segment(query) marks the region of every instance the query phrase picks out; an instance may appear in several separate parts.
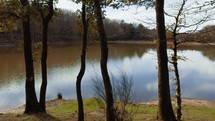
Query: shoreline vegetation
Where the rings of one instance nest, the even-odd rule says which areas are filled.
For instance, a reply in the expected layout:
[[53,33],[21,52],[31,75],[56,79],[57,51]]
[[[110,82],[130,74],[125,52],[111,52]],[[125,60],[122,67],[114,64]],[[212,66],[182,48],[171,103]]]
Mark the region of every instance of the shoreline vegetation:
[[[23,114],[24,108],[24,106],[22,106],[12,109],[5,111],[0,111],[0,120],[3,121],[25,121],[29,120],[38,121],[77,121],[78,112],[77,114],[78,107],[77,102],[76,100],[54,99],[56,100],[51,100],[46,102],[47,110],[47,114],[42,114],[44,113],[33,115],[25,115]],[[185,121],[201,121],[205,120],[210,121],[214,121],[215,119],[215,101],[196,99],[182,99],[182,104],[183,108],[182,110],[183,114],[182,119]],[[157,104],[157,100],[153,100],[155,101],[144,102],[132,103],[129,104],[128,109],[132,109],[134,114],[133,115],[133,120],[135,121],[139,121],[143,120],[148,121],[152,121],[156,119]],[[84,99],[84,105],[85,111],[86,121],[103,121],[105,120],[105,116],[102,109],[101,109],[97,103],[95,98],[91,98],[87,99]],[[175,103],[175,99],[172,99],[173,105],[174,107]]]
[[[134,40],[136,41],[130,40],[126,40],[128,41],[108,41],[108,44],[137,44],[152,45],[156,45],[156,42],[152,41],[148,41]],[[79,41],[74,41],[72,42],[61,42],[51,43],[53,44],[49,43],[50,47],[61,47],[72,46],[79,45],[83,44]],[[182,46],[215,46],[215,43],[212,42],[208,43],[191,42],[190,42],[187,42],[179,44]],[[15,45],[7,43],[8,44],[2,44],[1,42],[0,46],[0,50],[14,50],[12,51],[19,50],[23,50],[19,48],[22,48],[18,46],[22,46],[20,45]],[[93,41],[89,42],[89,44],[97,44],[101,42],[98,41]],[[172,42],[168,41],[167,43],[168,45],[172,45]]]

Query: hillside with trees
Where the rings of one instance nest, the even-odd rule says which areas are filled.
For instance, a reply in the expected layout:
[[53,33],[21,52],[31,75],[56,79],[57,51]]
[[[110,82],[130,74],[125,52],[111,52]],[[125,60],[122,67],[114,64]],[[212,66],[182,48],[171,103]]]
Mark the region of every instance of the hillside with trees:
[[[55,16],[50,23],[49,30],[49,43],[54,43],[52,44],[59,43],[73,43],[79,41],[81,41],[82,37],[82,31],[81,16],[79,12],[73,12],[66,10],[58,10],[58,12]],[[126,23],[125,21],[121,20],[111,20],[107,18],[104,19],[104,24],[107,35],[107,39],[112,41],[121,40],[154,40],[156,32],[155,29],[150,29],[146,27],[141,24],[131,23]],[[22,38],[22,33],[20,21],[16,23],[13,23],[13,27],[7,28],[7,29],[3,31],[2,29],[0,32],[0,44],[18,44],[21,42]],[[41,41],[41,40],[40,36],[38,36],[41,32],[40,30],[41,26],[38,22],[38,21],[32,19],[31,23],[32,33],[32,40],[35,42]],[[95,22],[91,22],[93,23],[89,25],[89,37],[90,41],[98,41],[98,36],[95,24]]]
[[[49,30],[49,43],[54,44],[70,44],[78,42],[81,42],[82,38],[82,30],[81,17],[79,12],[73,12],[66,10],[58,10],[58,12],[55,16],[50,23]],[[154,41],[156,38],[156,30],[154,29],[150,29],[144,26],[143,24],[139,23],[140,24],[134,23],[127,23],[123,20],[113,20],[106,18],[104,20],[104,24],[107,35],[108,42],[109,41],[122,41],[120,40],[127,41],[137,40],[144,41]],[[23,42],[22,41],[22,29],[21,24],[18,20],[17,23],[9,24],[11,25],[7,28],[1,28],[0,33],[0,44],[3,45],[10,45],[10,44],[14,45],[18,45]],[[207,25],[200,30],[195,32],[196,33],[189,34],[191,33],[184,33],[179,36],[180,39],[186,41],[196,41],[198,37],[198,41],[203,42],[205,42],[214,43],[215,27],[214,25]],[[41,25],[36,20],[32,20],[34,21],[31,21],[32,34],[32,38],[33,42],[39,42],[43,39],[38,35],[41,33],[40,28],[41,30]],[[98,36],[96,28],[95,23],[92,22],[89,26],[89,36],[88,36],[90,41],[98,41]]]

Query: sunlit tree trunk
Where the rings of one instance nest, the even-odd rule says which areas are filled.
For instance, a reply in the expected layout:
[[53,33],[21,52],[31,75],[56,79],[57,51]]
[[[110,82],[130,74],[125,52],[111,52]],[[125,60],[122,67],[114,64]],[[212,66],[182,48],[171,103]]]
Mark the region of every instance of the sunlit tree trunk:
[[[24,113],[27,114],[34,113],[38,113],[39,111],[39,106],[38,101],[36,95],[35,88],[34,71],[33,61],[32,52],[32,44],[30,28],[30,19],[29,15],[24,15],[24,17],[22,19],[23,34],[24,42],[24,54],[25,62],[26,80],[25,90],[26,94],[26,102],[25,109]],[[23,7],[26,7],[28,4],[28,0],[20,0],[21,3]]]
[[86,10],[85,1],[83,0],[82,3],[82,16],[83,32],[83,41],[82,45],[81,62],[81,67],[79,73],[77,77],[76,85],[76,89],[78,104],[78,121],[84,121],[84,116],[83,101],[81,91],[81,82],[85,72],[86,64],[86,56],[87,40],[88,24],[86,18]]
[[164,0],[156,0],[156,14],[157,32],[158,39],[157,48],[158,67],[158,117],[157,115],[158,120],[167,121],[176,121],[174,113],[172,108],[169,83],[168,63],[167,52],[167,48],[166,43],[167,45],[166,38],[166,34],[164,16]]
[[173,47],[174,45],[173,49],[174,53],[172,59],[172,63],[174,67],[175,79],[176,83],[175,81],[175,87],[176,85],[175,89],[176,93],[175,91],[176,103],[176,119],[179,121],[181,121],[182,112],[181,111],[181,94],[180,79],[178,67],[178,60],[177,49],[178,43],[177,45],[176,33],[173,33]]
[[180,17],[184,8],[185,4],[187,0],[183,0],[182,4],[175,19],[176,24],[174,26],[173,33],[172,31],[173,39],[173,50],[172,63],[174,68],[175,78],[175,89],[176,105],[176,119],[179,121],[181,121],[182,114],[181,109],[181,94],[180,79],[178,67],[178,55],[177,53],[178,49],[178,45],[179,43],[177,41],[177,28],[178,28],[180,23],[179,20],[180,22]]
[[97,24],[99,35],[101,43],[101,58],[100,62],[101,70],[102,75],[105,88],[106,98],[106,120],[109,121],[115,121],[114,108],[113,98],[112,87],[110,82],[110,78],[109,76],[107,67],[108,53],[107,39],[106,34],[104,27],[102,15],[100,3],[102,1],[98,0],[94,0],[96,12]]

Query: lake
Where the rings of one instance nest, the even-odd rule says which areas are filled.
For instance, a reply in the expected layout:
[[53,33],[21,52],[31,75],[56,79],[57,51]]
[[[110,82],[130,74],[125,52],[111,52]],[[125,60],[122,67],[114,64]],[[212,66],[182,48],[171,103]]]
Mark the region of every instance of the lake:
[[[157,99],[157,60],[156,51],[154,46],[149,44],[113,44],[109,44],[109,55],[108,66],[110,75],[118,75],[122,71],[126,72],[128,75],[132,76],[132,81],[133,85],[132,87],[133,101],[142,101],[146,102],[152,100]],[[179,60],[179,69],[181,81],[182,95],[183,98],[193,98],[211,100],[215,100],[215,46],[187,46],[179,49],[179,53],[185,60]],[[62,93],[64,99],[76,99],[75,85],[76,79],[80,66],[80,57],[81,45],[77,46],[57,47],[49,48],[48,61],[48,77],[47,100],[56,99],[58,92]],[[24,62],[23,53],[19,51],[7,51],[9,52],[2,51],[0,54],[1,59],[0,62],[0,110],[3,110],[17,107],[25,103],[25,81]],[[99,44],[91,44],[88,48],[86,72],[82,82],[82,93],[84,98],[94,97],[92,78],[100,73],[99,59],[100,61],[100,49]],[[38,96],[41,82],[40,65],[40,60],[35,60],[35,72],[36,90]],[[174,82],[171,78],[170,82],[172,95],[174,95]],[[170,71],[170,79],[174,74]],[[172,50],[167,50],[170,55]]]

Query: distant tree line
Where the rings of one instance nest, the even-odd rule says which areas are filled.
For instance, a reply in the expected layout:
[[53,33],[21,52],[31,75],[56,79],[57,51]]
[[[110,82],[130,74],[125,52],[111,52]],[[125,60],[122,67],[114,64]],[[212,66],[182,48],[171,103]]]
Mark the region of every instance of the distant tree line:
[[[68,42],[81,41],[82,39],[82,27],[80,14],[77,12],[73,12],[66,10],[59,10],[58,15],[56,15],[54,19],[50,22],[49,33],[49,42],[52,43],[59,42],[57,43],[64,42]],[[121,20],[111,20],[107,18],[105,19],[104,20],[104,24],[107,35],[107,39],[112,41],[119,40],[154,40],[156,33],[155,29],[150,29],[146,27],[141,24],[127,23],[125,21]],[[21,25],[19,22],[11,28],[6,31],[1,31],[0,29],[0,43],[19,43],[22,38],[22,30]],[[32,20],[34,21],[31,21],[32,35],[32,40],[35,41],[41,41],[41,37],[37,35],[41,34],[41,26],[36,20]],[[89,35],[90,41],[97,41],[98,39],[98,35],[96,31],[97,31],[95,25],[94,24],[90,24]]]
[[[73,12],[66,10],[59,10],[57,14],[54,19],[50,22],[49,33],[49,43],[71,43],[79,41],[83,40],[82,39],[82,30],[81,17],[79,13],[77,12]],[[154,29],[150,29],[141,24],[129,23],[127,23],[123,20],[111,20],[107,18],[104,19],[104,24],[107,35],[107,39],[112,41],[127,40],[137,40],[152,41],[157,38],[156,35],[156,30]],[[0,29],[0,43],[3,44],[8,44],[12,43],[14,44],[18,44],[21,42],[22,38],[22,29],[21,24],[18,20],[16,24],[12,23],[11,22],[10,27],[5,30]],[[179,38],[180,39],[184,41],[195,41],[198,37],[198,41],[209,42],[214,42],[215,30],[215,26],[213,25],[207,25],[200,30],[195,33],[191,34],[189,33],[185,33],[180,35]],[[35,42],[40,41],[42,40],[41,36],[37,36],[42,33],[41,32],[41,25],[35,20],[31,21],[32,35],[32,40]],[[95,22],[93,25],[92,22],[89,26],[89,40],[92,41],[96,41],[99,39],[96,31]]]
[[198,32],[196,37],[201,40],[205,41],[206,42],[215,42],[215,38],[214,40],[215,36],[215,25],[210,25],[206,26]]
[[[208,25],[204,27],[201,30],[197,31],[194,33],[180,33],[182,34],[178,35],[178,39],[181,41],[183,42],[181,43],[190,42],[206,43],[213,43],[215,42],[214,37],[215,39],[215,25]],[[168,39],[169,41],[173,40],[169,38],[172,38],[168,36],[173,36],[169,34],[171,34],[171,32],[167,31]]]
[[156,31],[157,30],[153,29],[152,30],[146,27],[141,24],[137,24],[127,23],[124,21],[123,20],[119,21],[115,20],[105,19],[104,22],[107,35],[108,40],[154,40],[156,36]]

